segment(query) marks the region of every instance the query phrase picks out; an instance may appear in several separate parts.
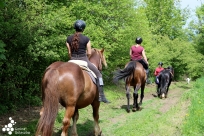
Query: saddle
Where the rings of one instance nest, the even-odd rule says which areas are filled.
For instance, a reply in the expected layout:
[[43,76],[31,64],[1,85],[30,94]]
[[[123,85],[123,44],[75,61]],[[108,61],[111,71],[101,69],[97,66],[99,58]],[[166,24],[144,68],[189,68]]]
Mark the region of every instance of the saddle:
[[88,65],[86,61],[80,60],[70,60],[67,62],[71,62],[76,64],[80,66],[82,70],[86,71],[89,75],[94,83],[96,84],[96,80],[97,76],[95,74],[92,70],[88,68]]

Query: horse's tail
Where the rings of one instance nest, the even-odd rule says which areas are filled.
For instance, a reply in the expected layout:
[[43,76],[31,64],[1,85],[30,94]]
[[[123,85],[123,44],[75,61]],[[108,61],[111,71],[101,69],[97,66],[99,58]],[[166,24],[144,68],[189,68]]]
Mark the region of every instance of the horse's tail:
[[117,70],[114,74],[113,82],[116,83],[121,79],[127,78],[128,77],[133,73],[134,75],[134,71],[136,67],[136,62],[134,61],[130,61],[126,67],[122,70]]
[[160,83],[161,93],[164,93],[166,91],[166,87],[167,88],[170,81],[170,73],[167,71],[163,71],[162,75],[161,73],[160,76],[160,82],[159,80]]
[[165,76],[167,75],[164,74],[162,75],[160,75],[160,86],[162,90],[165,86],[165,80],[166,82]]
[[51,136],[52,134],[54,124],[56,116],[57,116],[58,109],[58,105],[59,101],[57,89],[58,89],[58,78],[59,74],[57,70],[53,69],[48,69],[45,73],[42,80],[41,90],[42,92],[43,108],[42,113],[37,125],[38,125],[37,127],[36,136],[39,136],[40,133],[43,136]]

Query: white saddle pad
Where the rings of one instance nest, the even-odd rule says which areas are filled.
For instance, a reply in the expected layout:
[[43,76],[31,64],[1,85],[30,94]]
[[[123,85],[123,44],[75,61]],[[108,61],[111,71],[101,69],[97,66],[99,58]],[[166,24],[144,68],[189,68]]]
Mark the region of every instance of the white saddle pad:
[[94,72],[90,69],[89,70],[88,65],[86,61],[80,60],[70,60],[67,62],[71,62],[76,64],[80,66],[82,69],[92,73],[92,74],[96,79],[97,77]]

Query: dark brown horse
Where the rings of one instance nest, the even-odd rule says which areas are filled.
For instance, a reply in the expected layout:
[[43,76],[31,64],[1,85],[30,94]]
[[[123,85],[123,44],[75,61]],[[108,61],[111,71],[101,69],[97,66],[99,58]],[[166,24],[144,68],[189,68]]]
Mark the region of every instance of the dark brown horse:
[[[61,136],[67,136],[71,118],[72,118],[73,122],[72,128],[71,135],[77,136],[77,131],[76,124],[79,117],[78,110],[86,107],[91,104],[92,105],[94,122],[94,135],[96,136],[101,135],[101,130],[98,123],[99,117],[99,110],[100,102],[98,101],[99,97],[99,94],[96,86],[86,71],[82,70],[78,65],[72,62],[62,62],[58,61],[51,64],[46,70],[42,79],[41,90],[42,88],[42,95],[43,107],[40,113],[41,116],[38,123],[38,127],[36,132],[36,136],[40,135],[45,136],[51,136],[52,134],[54,124],[55,120],[58,110],[58,104],[60,103],[66,109],[63,121],[63,124]],[[92,53],[89,60],[97,60],[92,63],[97,66],[101,66],[103,62],[106,67],[107,66],[105,58],[103,53],[104,49],[100,50],[96,49],[92,49]]]
[[169,87],[171,84],[172,80],[174,76],[174,71],[173,67],[169,66],[170,67],[166,68],[159,73],[158,78],[159,82],[157,90],[158,97],[160,97],[162,99],[167,98],[168,93],[169,89]]
[[144,96],[144,92],[146,80],[146,73],[141,63],[140,63],[136,61],[131,61],[129,62],[128,62],[123,70],[119,70],[115,72],[114,79],[112,80],[116,83],[121,79],[125,79],[126,96],[127,98],[127,112],[130,112],[130,86],[133,86],[134,90],[133,97],[133,107],[132,111],[140,110],[140,107],[138,103],[138,91],[141,87],[140,106],[142,103],[142,101]]

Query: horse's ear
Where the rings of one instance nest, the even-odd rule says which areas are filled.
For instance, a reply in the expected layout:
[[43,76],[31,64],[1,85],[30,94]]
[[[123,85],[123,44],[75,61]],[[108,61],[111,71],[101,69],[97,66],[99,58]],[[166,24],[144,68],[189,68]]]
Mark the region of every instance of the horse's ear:
[[104,52],[104,48],[102,48],[101,51],[102,54]]

